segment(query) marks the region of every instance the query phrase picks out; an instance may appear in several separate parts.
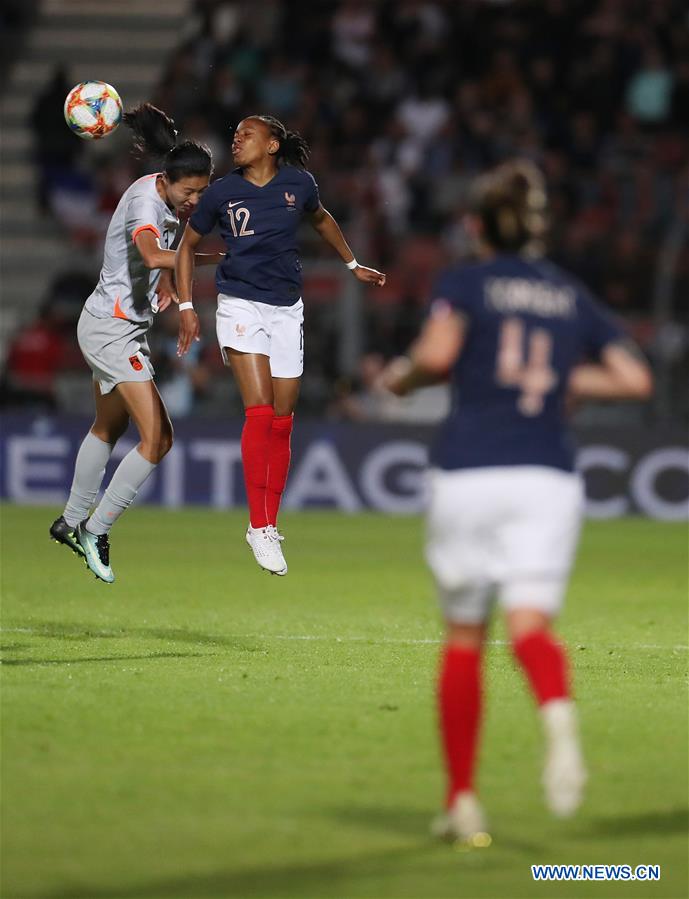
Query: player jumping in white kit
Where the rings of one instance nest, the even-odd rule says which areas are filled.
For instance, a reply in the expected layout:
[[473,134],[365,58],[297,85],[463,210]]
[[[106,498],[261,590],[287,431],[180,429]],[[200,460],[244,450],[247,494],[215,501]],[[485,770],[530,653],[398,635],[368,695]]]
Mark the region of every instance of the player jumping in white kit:
[[[152,104],[143,104],[123,117],[137,138],[136,148],[143,154],[163,159],[163,171],[138,179],[124,193],[114,213],[106,235],[103,263],[97,287],[85,303],[77,328],[79,346],[93,374],[96,418],[78,453],[70,495],[62,515],[50,526],[50,536],[80,555],[97,578],[110,584],[115,579],[109,560],[109,530],[134,499],[138,490],[172,446],[173,430],[165,405],[154,383],[147,336],[154,314],[177,301],[170,276],[161,281],[161,270],[174,270],[175,251],[171,249],[179,224],[178,214],[190,215],[208,184],[213,168],[209,149],[190,140],[177,144],[174,122]],[[101,485],[107,463],[118,440],[126,430],[131,419],[137,427],[141,442],[122,459],[96,509],[89,515]],[[197,254],[198,264],[218,264],[223,254]]]

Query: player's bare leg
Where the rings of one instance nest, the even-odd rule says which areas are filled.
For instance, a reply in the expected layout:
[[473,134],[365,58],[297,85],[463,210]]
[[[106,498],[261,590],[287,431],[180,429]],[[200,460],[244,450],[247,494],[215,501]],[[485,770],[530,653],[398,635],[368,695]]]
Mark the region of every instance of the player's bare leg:
[[87,522],[78,526],[76,536],[84,551],[87,566],[98,578],[110,584],[115,578],[109,560],[109,531],[114,523],[133,501],[139,489],[172,446],[173,431],[167,410],[153,381],[139,382],[122,382],[115,388],[127,413],[139,430],[140,443],[125,456],[116,470],[100,502]]
[[507,616],[508,629],[515,654],[524,670],[539,707],[545,738],[545,757],[542,781],[544,786],[546,803],[551,812],[559,817],[568,817],[577,810],[582,800],[584,787],[587,777],[580,745],[576,709],[571,696],[567,660],[564,648],[552,634],[550,617],[537,610],[524,608],[510,611]]
[[129,415],[122,399],[115,390],[103,396],[98,383],[94,381],[94,394],[96,413],[94,423],[83,441],[77,456],[70,494],[63,513],[51,526],[50,534],[53,539],[67,546],[74,552],[83,556],[83,549],[76,539],[75,532],[78,525],[87,518],[102,483],[106,466],[115,445],[129,425]]
[[486,623],[458,624],[448,621],[446,640],[442,658],[438,689],[440,724],[448,781],[446,800],[446,811],[437,817],[431,826],[433,834],[443,839],[462,842],[477,847],[490,846],[491,839],[487,832],[487,823],[473,784],[480,730],[482,697],[481,672],[481,658],[486,632]]
[[225,352],[242,397],[245,410],[245,423],[241,439],[242,459],[250,519],[245,538],[260,567],[274,574],[284,576],[288,570],[282,551],[280,537],[275,527],[269,522],[266,503],[271,436],[275,416],[273,383],[268,356],[256,353],[245,353],[226,347]]

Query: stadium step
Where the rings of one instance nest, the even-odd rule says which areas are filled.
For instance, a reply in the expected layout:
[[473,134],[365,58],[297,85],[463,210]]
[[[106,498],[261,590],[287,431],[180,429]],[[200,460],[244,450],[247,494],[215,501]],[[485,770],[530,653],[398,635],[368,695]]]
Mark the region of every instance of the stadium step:
[[0,168],[0,189],[3,195],[6,196],[6,188],[14,189],[19,188],[31,195],[32,190],[36,182],[36,175],[35,168],[31,162],[25,160],[20,162],[14,162],[10,164],[4,164]]
[[[18,215],[13,214],[10,223],[5,212],[0,219],[0,239],[5,240],[7,236],[30,237],[35,240],[43,240],[47,237],[55,236],[57,226],[52,220],[37,216],[32,206],[26,204],[29,210]],[[13,206],[16,201],[3,205]],[[6,269],[3,264],[3,272],[6,273]]]
[[[142,63],[134,64],[127,62],[101,60],[97,66],[98,80],[106,81],[114,86],[121,93],[132,86],[138,87],[143,84],[154,84],[160,68],[157,63]],[[24,61],[17,65],[14,73],[15,83],[19,86],[28,84],[37,86],[39,90],[49,81],[54,69],[54,63],[46,62],[37,63]],[[84,62],[80,59],[69,64],[70,75],[75,83],[95,77],[94,62]]]
[[116,16],[121,19],[125,18],[135,21],[152,16],[157,12],[159,17],[171,20],[181,17],[188,11],[189,5],[188,0],[149,0],[145,3],[137,3],[130,0],[110,0],[106,4],[100,0],[44,0],[42,10],[45,17],[56,17],[63,16],[71,19],[74,27],[74,19],[78,18],[82,20],[87,17],[92,17],[97,20]]
[[[96,77],[93,70],[98,64],[97,75],[101,80],[100,65],[104,57],[119,55],[120,48],[126,48],[127,63],[148,64],[159,54],[169,54],[178,42],[178,34],[171,30],[134,32],[130,29],[114,28],[108,30],[108,42],[104,47],[100,30],[75,32],[73,28],[42,27],[34,32],[28,44],[26,61],[33,66],[47,62],[53,66],[66,60],[76,53],[81,63],[91,65],[92,77]],[[67,70],[72,74],[71,64],[66,63]],[[118,48],[118,54],[113,53],[113,48]]]
[[35,215],[35,211],[31,204],[26,202],[26,197],[20,200],[10,200],[3,197],[2,210],[2,215],[0,218],[0,228],[5,228],[8,221],[16,224],[26,222],[34,223],[36,219]]
[[10,129],[9,132],[4,132],[0,133],[0,155],[3,161],[3,165],[10,161],[21,160],[25,159],[27,154],[31,152],[32,142],[30,133],[26,130]]
[[12,236],[3,238],[2,244],[3,272],[7,272],[9,267],[18,267],[20,263],[26,265],[26,260],[31,260],[31,265],[38,267],[44,264],[60,258],[64,250],[64,244],[62,238],[56,235],[38,241],[32,236]]

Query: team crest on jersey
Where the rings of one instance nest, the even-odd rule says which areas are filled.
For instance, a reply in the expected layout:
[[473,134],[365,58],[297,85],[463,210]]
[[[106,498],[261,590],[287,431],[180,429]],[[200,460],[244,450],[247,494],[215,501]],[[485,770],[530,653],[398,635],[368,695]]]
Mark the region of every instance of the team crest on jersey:
[[295,194],[291,194],[285,191],[284,195],[288,208],[295,208],[296,198]]
[[246,336],[246,325],[241,324],[237,323],[235,326],[235,331],[237,336],[241,337]]
[[129,361],[132,367],[135,371],[139,371],[143,370],[143,365],[141,361],[137,355],[132,355],[134,356],[129,357]]

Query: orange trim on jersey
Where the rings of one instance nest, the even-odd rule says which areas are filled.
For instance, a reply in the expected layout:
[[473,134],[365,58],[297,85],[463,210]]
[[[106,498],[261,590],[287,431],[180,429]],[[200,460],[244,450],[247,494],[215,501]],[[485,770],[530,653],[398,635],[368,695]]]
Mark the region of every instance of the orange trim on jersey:
[[120,303],[120,299],[119,294],[115,301],[113,313],[113,317],[125,320],[128,320],[121,307]]
[[135,243],[137,236],[141,233],[145,231],[151,231],[155,234],[158,239],[160,239],[161,235],[159,230],[152,224],[148,224],[137,227],[132,234],[132,242]]

